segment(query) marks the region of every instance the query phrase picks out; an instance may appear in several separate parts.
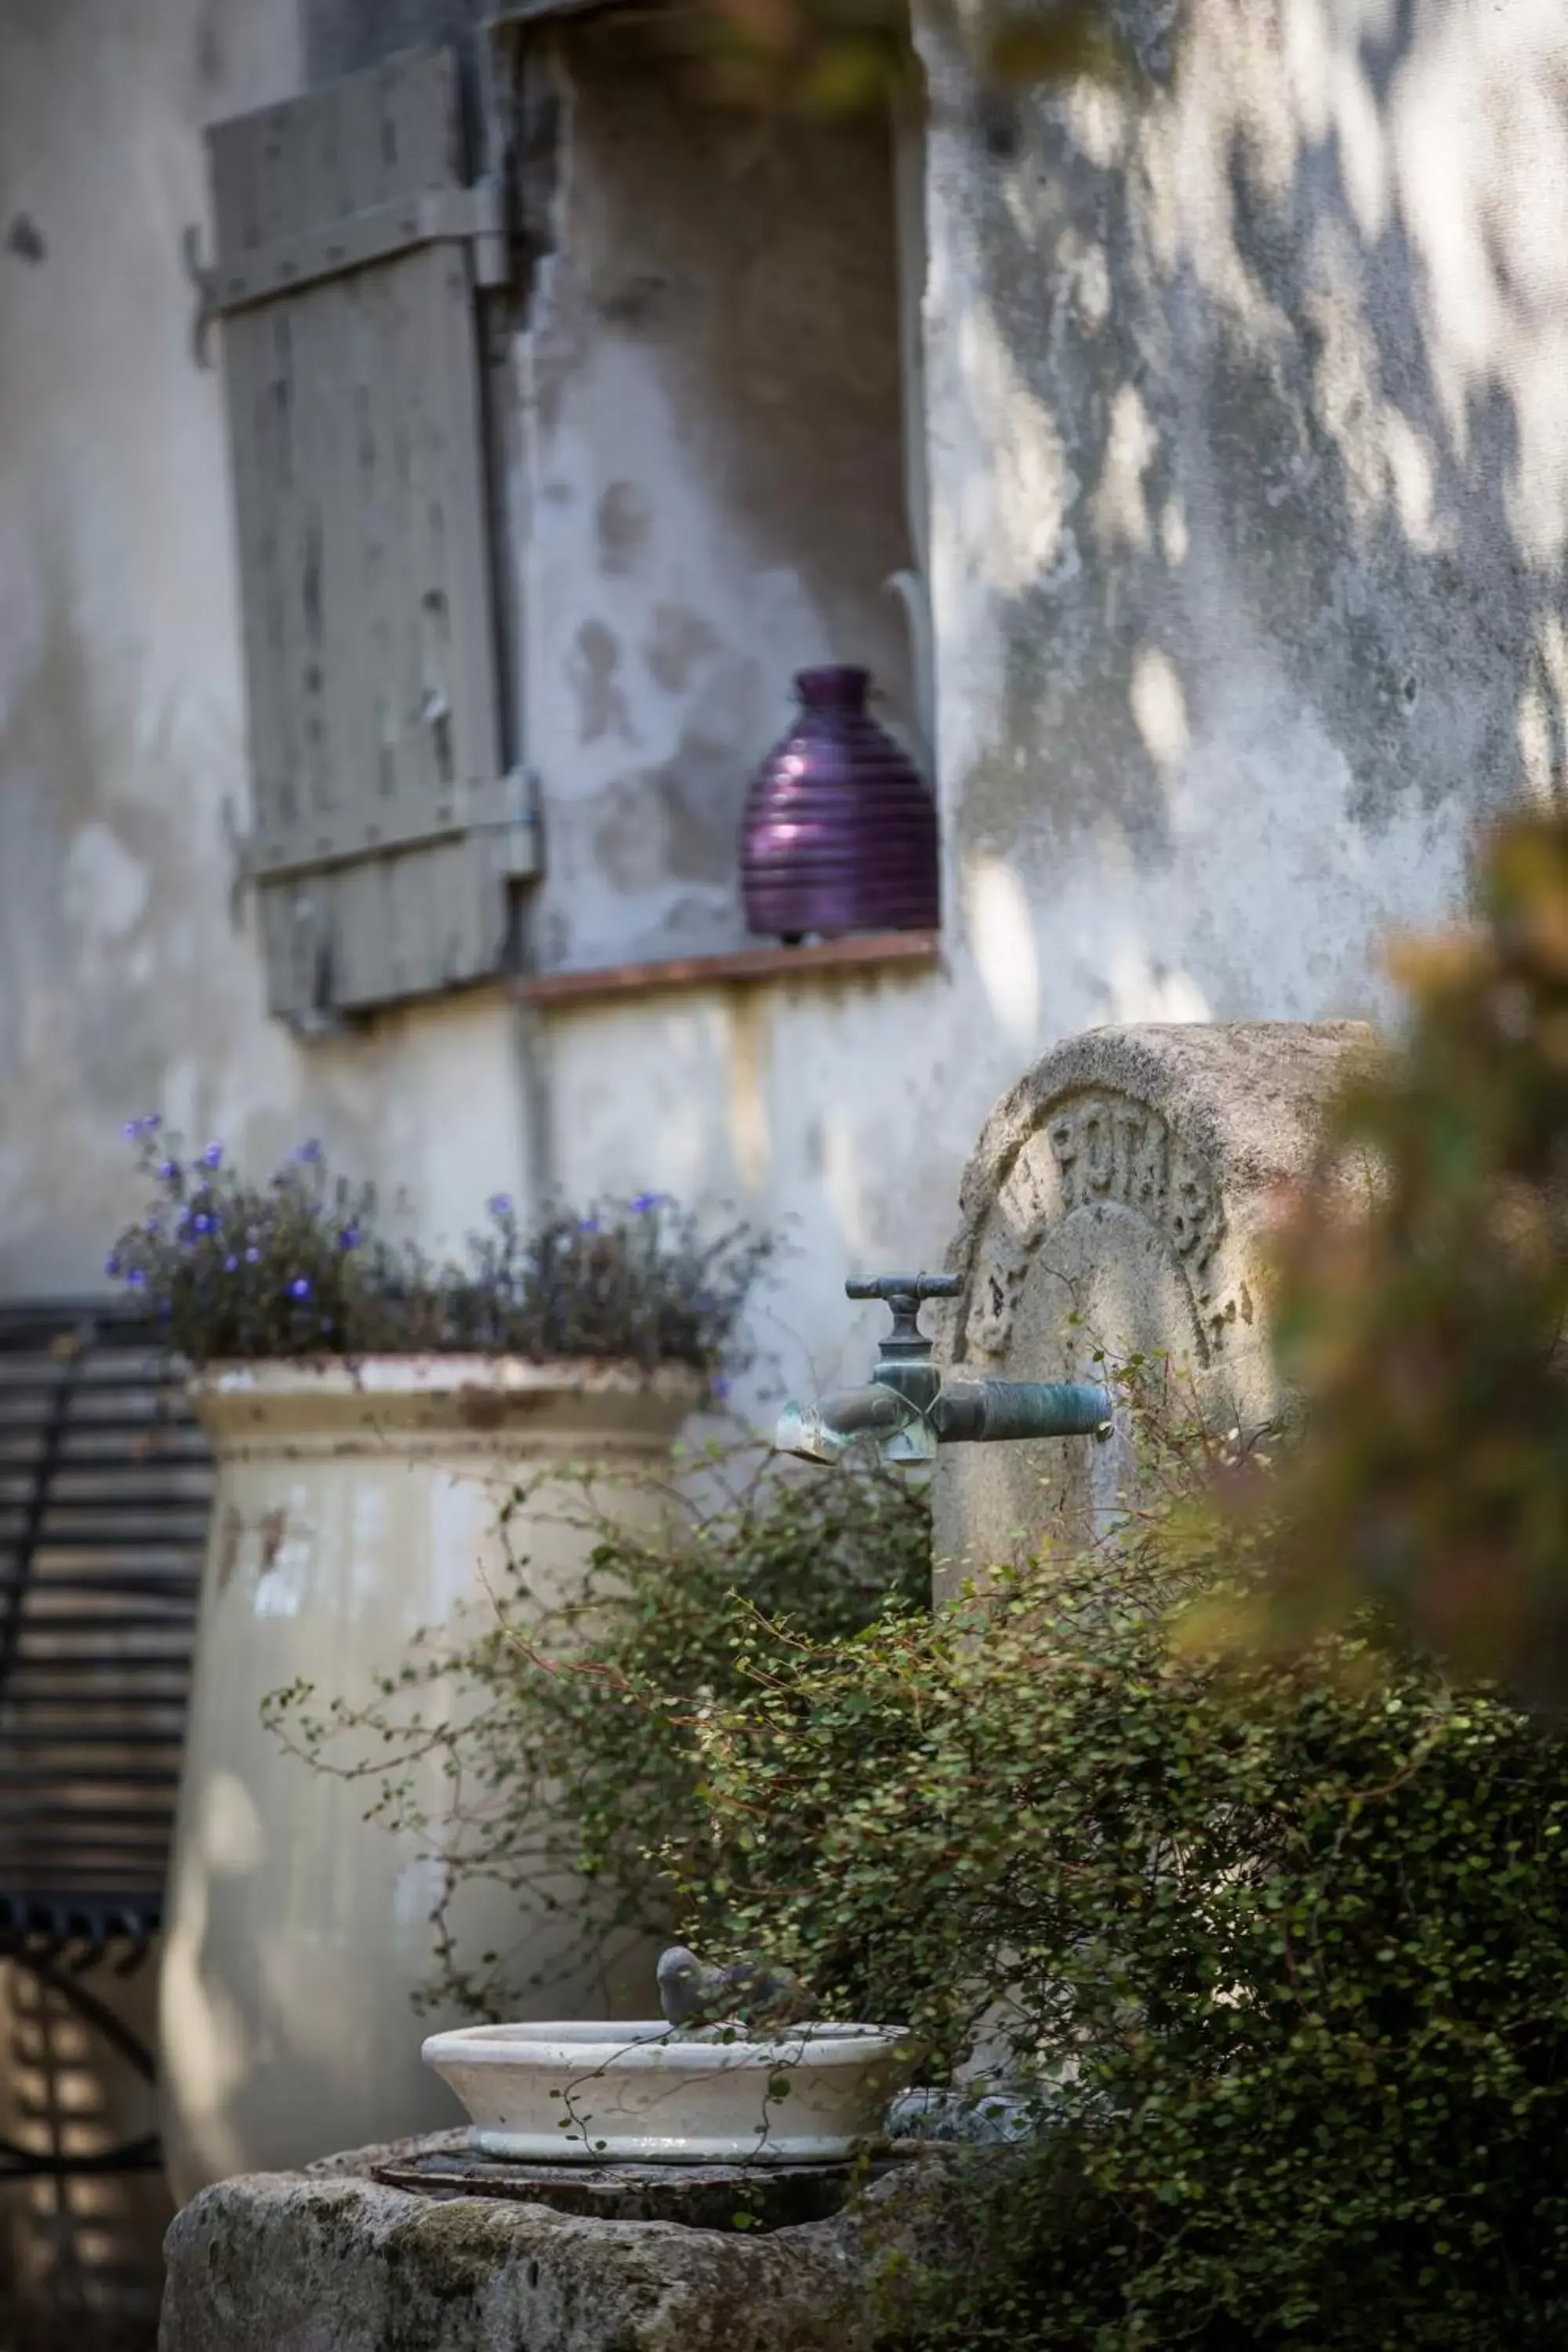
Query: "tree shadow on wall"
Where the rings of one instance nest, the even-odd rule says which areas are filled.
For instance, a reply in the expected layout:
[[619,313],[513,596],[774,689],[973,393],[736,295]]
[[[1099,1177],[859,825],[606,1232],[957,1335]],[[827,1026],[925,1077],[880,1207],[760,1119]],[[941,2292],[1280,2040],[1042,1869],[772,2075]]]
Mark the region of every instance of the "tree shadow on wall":
[[1358,12],[1321,0],[1142,0],[1117,11],[1142,74],[1125,89],[1036,93],[1017,108],[1012,152],[999,161],[973,130],[958,183],[990,340],[977,380],[1002,475],[1035,445],[1034,475],[1055,469],[1057,516],[1030,567],[999,500],[1001,695],[963,787],[961,835],[1005,857],[1033,842],[1058,854],[1110,827],[1134,870],[1158,875],[1223,774],[1337,776],[1321,828],[1346,824],[1372,856],[1392,825],[1480,815],[1523,790],[1560,790],[1565,756],[1568,415],[1544,388],[1568,361],[1568,271],[1542,229],[1541,191],[1568,175],[1568,79],[1550,57],[1552,7],[1494,12],[1418,0],[1364,0]]

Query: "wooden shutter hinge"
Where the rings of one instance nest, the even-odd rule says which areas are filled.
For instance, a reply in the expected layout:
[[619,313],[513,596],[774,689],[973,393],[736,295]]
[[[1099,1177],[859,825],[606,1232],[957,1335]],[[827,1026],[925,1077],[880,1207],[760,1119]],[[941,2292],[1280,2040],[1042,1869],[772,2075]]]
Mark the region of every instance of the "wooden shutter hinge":
[[437,796],[408,794],[375,803],[369,816],[362,810],[323,815],[312,825],[300,824],[284,836],[252,835],[237,845],[239,871],[251,883],[284,881],[377,856],[424,847],[479,833],[505,835],[508,878],[531,879],[542,872],[542,825],[537,778],[520,767],[497,781],[452,787]]
[[196,224],[188,224],[182,232],[181,247],[183,264],[195,297],[191,326],[191,349],[196,367],[205,371],[212,366],[209,341],[211,326],[219,313],[215,270],[201,260],[201,233]]
[[433,243],[458,242],[471,247],[476,287],[490,289],[509,284],[511,275],[510,246],[500,180],[489,176],[468,186],[432,190],[370,207],[206,265],[200,258],[200,231],[188,226],[181,239],[184,267],[198,296],[195,335],[199,363],[205,364],[205,334],[213,320]]

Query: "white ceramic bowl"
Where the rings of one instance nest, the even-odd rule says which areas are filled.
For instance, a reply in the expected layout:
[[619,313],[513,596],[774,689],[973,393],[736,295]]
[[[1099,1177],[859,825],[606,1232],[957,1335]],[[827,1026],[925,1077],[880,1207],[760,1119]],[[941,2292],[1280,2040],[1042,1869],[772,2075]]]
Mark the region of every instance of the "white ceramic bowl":
[[840,2160],[880,2132],[889,2101],[910,2079],[919,2053],[904,2029],[892,2026],[821,2024],[795,2029],[773,2042],[675,2038],[663,2021],[573,2022],[471,2027],[436,2034],[423,2044],[423,2058],[453,2089],[472,2118],[472,2145],[488,2157],[527,2161],[813,2162]]

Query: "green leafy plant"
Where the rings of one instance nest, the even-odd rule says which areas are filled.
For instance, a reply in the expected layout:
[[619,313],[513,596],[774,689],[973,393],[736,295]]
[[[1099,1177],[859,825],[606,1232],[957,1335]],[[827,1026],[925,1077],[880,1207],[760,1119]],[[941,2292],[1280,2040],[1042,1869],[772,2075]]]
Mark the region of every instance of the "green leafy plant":
[[684,1364],[709,1374],[738,1360],[742,1310],[772,1252],[772,1241],[739,1223],[712,1233],[665,1194],[645,1193],[581,1213],[556,1207],[525,1227],[509,1196],[490,1197],[485,1229],[469,1236],[460,1260],[439,1265],[385,1230],[374,1189],[332,1174],[318,1144],[307,1143],[265,1181],[243,1178],[216,1142],[191,1155],[152,1118],[132,1121],[125,1134],[137,1147],[151,1194],[146,1212],[117,1241],[105,1269],[142,1298],[189,1362],[433,1351],[502,1352],[535,1361],[575,1358]]
[[1199,1591],[1248,1593],[1259,1563],[1244,1545],[1204,1557],[1161,1507],[1132,1519],[1117,1557],[1033,1564],[932,1619],[889,1618],[845,1641],[782,1643],[764,1628],[740,1655],[743,1692],[700,1725],[703,1813],[664,1853],[694,1922],[799,1969],[832,2013],[909,2021],[949,2066],[986,2043],[1004,2075],[1029,2086],[1041,2131],[1024,2153],[978,2153],[956,2178],[964,2257],[927,2284],[922,2347],[1488,2347],[1560,2342],[1568,2325],[1568,1788],[1561,1743],[1489,1690],[1452,1688],[1422,1659],[1388,1663],[1380,1626],[1351,1627],[1290,1663],[1200,1657],[1173,1643],[1172,1614]]
[[[613,1515],[601,1506],[586,1471],[564,1488],[552,1473],[549,1513],[576,1521],[592,1538],[582,1589],[569,1604],[544,1601],[521,1532],[539,1520],[542,1481],[513,1494],[504,1516],[518,1540],[492,1620],[476,1638],[423,1634],[367,1709],[297,1685],[269,1698],[266,1717],[278,1735],[318,1767],[363,1781],[371,1814],[416,1837],[441,1868],[430,1998],[489,2019],[506,2016],[521,1990],[505,1954],[467,1950],[453,1927],[455,1898],[476,1880],[510,1886],[523,1903],[554,1905],[563,1873],[586,1885],[575,1921],[583,1945],[594,1947],[619,1927],[674,1931],[677,1905],[660,1849],[691,1854],[706,1836],[700,1753],[706,1719],[747,1687],[759,1639],[784,1663],[815,1642],[847,1637],[885,1612],[920,1613],[929,1598],[930,1516],[923,1492],[868,1465],[831,1480],[803,1479],[759,1468],[754,1446],[729,1443],[678,1460],[681,1487],[648,1485],[646,1524],[627,1525],[624,1475]],[[452,1801],[437,1817],[420,1798],[434,1758]],[[705,1917],[721,1933],[726,1913],[718,1893]]]
[[[1210,2352],[1368,2352],[1389,2346],[1496,2352],[1560,2342],[1568,2325],[1568,1784],[1561,1739],[1487,1686],[1458,1686],[1368,1616],[1287,1657],[1198,1650],[1189,1630],[1194,1601],[1248,1606],[1269,1570],[1274,1532],[1262,1508],[1239,1524],[1192,1507],[1237,1461],[1204,1430],[1179,1426],[1180,1394],[1153,1366],[1117,1374],[1144,1412],[1142,1496],[1107,1550],[1017,1566],[933,1616],[921,1605],[930,1537],[922,1496],[868,1468],[810,1479],[749,1476],[643,1531],[604,1528],[582,1605],[542,1619],[520,1580],[480,1642],[390,1675],[374,1710],[312,1712],[308,1692],[279,1695],[277,1727],[330,1769],[336,1739],[377,1733],[384,1759],[359,1766],[385,1817],[423,1829],[456,1886],[478,1874],[525,1889],[566,1866],[587,1874],[586,1934],[613,1920],[670,1928],[715,1958],[758,1948],[812,1985],[823,2013],[908,2023],[925,2042],[931,2081],[982,2063],[974,2095],[1002,2081],[1035,2116],[1031,2140],[961,2158],[947,2177],[959,2258],[900,2289],[890,2326],[904,2352],[1129,2352],[1196,2343]],[[493,2017],[511,2001],[502,1955],[466,1958],[448,1938],[438,1909],[439,1990]],[[400,1771],[436,1748],[461,1793],[449,1825],[406,1813]],[[456,1667],[480,1706],[461,1727],[416,1721],[427,1685]]]

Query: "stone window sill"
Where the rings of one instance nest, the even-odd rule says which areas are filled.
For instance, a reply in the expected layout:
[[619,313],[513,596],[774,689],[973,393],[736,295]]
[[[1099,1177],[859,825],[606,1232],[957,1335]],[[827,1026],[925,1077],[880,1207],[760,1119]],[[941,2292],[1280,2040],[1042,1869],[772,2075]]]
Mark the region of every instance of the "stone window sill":
[[512,984],[516,997],[539,1010],[550,1010],[715,987],[754,986],[816,976],[830,978],[879,970],[927,971],[941,967],[941,934],[934,930],[858,934],[795,947],[772,944],[688,958],[524,976]]

